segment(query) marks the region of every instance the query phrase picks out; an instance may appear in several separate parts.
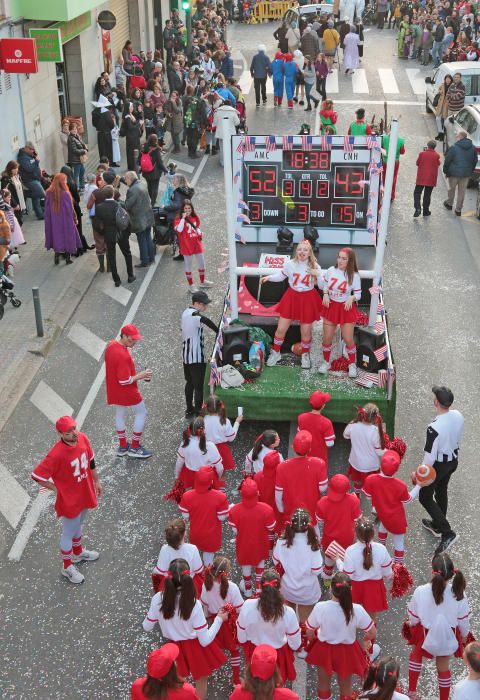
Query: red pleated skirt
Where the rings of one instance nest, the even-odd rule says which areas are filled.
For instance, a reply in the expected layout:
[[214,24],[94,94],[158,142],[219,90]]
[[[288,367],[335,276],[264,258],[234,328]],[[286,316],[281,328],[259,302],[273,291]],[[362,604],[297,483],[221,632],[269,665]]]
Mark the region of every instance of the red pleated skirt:
[[331,300],[328,308],[322,305],[321,310],[323,319],[328,321],[333,324],[338,325],[342,325],[348,323],[355,323],[359,315],[355,302],[353,303],[351,308],[347,312],[344,308],[344,302],[336,302]]
[[355,674],[362,679],[365,674],[368,664],[366,655],[361,648],[357,640],[352,644],[330,644],[326,642],[321,642],[316,637],[306,658],[307,663],[322,667],[325,672],[329,675],[335,674],[340,678],[345,678]]
[[[231,652],[238,651],[239,647],[239,643],[232,633],[231,628],[229,624],[224,621],[221,627],[215,638],[215,641],[220,648],[220,649],[225,650]],[[214,616],[209,616],[208,621],[209,625],[212,624],[215,618]]]
[[[185,464],[181,470],[179,477],[182,481],[185,487],[185,489],[194,488],[195,479],[196,471],[190,470]],[[216,470],[214,470],[213,489],[220,489],[225,486],[225,481],[219,478]]]
[[197,639],[191,640],[183,640],[179,641],[171,640],[179,648],[180,652],[176,662],[180,676],[186,677],[190,675],[196,680],[201,677],[208,676],[216,669],[223,665],[227,659],[215,640],[206,647],[202,647]]
[[[422,645],[429,630],[425,628],[420,624],[411,627],[411,642],[407,642],[414,647],[411,654],[417,654],[428,659],[433,659],[432,655],[422,647]],[[464,646],[462,640],[461,634],[458,628],[454,630],[458,643],[458,647],[453,656],[456,658],[463,658]]]
[[362,488],[366,479],[370,474],[374,474],[379,473],[379,469],[367,472],[363,472],[359,471],[349,464],[347,471],[347,475],[351,480],[351,481],[355,483],[359,483]]
[[282,297],[277,306],[277,311],[280,317],[287,319],[299,321],[302,324],[309,324],[320,319],[322,311],[322,302],[319,294],[315,289],[305,292],[298,292],[289,287]]
[[361,604],[367,612],[380,612],[388,610],[388,604],[385,585],[383,579],[380,580],[352,581],[352,602]]
[[[288,680],[292,681],[296,679],[296,673],[294,663],[294,656],[293,652],[289,646],[286,644],[277,650],[277,663],[284,683]],[[247,642],[243,645],[244,649],[245,659],[246,663],[250,663],[251,657],[255,648],[254,644],[250,642]]]
[[221,456],[224,470],[233,470],[236,465],[228,443],[217,443],[216,446]]

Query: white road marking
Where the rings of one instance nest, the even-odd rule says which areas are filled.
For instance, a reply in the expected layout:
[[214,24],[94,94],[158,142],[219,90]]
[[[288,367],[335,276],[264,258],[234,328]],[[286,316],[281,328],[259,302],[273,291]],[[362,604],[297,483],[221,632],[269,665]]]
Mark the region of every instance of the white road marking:
[[365,69],[356,69],[352,76],[352,89],[354,93],[365,93],[369,94],[369,89]]
[[382,86],[382,88],[385,94],[397,94],[400,92],[392,69],[383,69],[379,68],[378,72]]
[[424,74],[417,68],[413,69],[406,69],[406,72],[411,85],[413,91],[415,95],[425,95],[426,90],[425,83]]
[[131,238],[130,238],[129,242],[132,255],[138,259],[140,259],[140,255],[138,241]]
[[73,414],[73,408],[49,386],[42,380],[38,385],[31,396],[30,401],[54,424],[59,417]]
[[80,323],[76,322],[72,326],[68,334],[69,339],[98,361],[101,357],[106,347],[106,342]]
[[131,291],[122,286],[116,288],[111,278],[107,277],[99,285],[100,289],[107,295],[124,306],[128,305],[132,293]]
[[339,92],[338,69],[334,69],[333,72],[328,74],[326,82],[326,89],[327,95]]
[[251,87],[253,83],[253,79],[249,71],[245,70],[240,77],[238,82],[241,89],[245,96],[249,94]]
[[[416,102],[412,100],[406,101],[397,100],[397,101],[388,99],[387,102],[388,106],[413,106],[418,107],[426,104],[423,102]],[[358,97],[356,100],[349,100],[335,99],[335,104],[356,105],[360,105]],[[385,100],[366,100],[362,99],[361,105],[383,105]]]
[[13,529],[16,529],[20,521],[24,511],[30,502],[30,497],[26,491],[6,468],[0,462],[0,479],[2,486],[0,490],[0,511]]
[[175,158],[171,158],[172,163],[173,162],[177,164],[178,169],[185,171],[189,173],[193,173],[196,167],[182,162],[178,160]]

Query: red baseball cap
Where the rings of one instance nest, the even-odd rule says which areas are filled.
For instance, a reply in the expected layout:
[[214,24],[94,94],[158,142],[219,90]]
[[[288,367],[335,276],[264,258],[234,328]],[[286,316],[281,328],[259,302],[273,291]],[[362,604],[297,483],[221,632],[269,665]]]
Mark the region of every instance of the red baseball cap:
[[400,464],[401,460],[399,455],[396,451],[390,450],[386,450],[381,459],[381,463],[380,465],[382,473],[387,476],[392,476],[398,471]]
[[64,433],[69,431],[75,428],[77,424],[76,420],[70,416],[62,416],[57,420],[55,425],[56,429],[59,433]]
[[329,393],[322,392],[317,390],[312,393],[309,401],[312,408],[317,410],[321,408],[328,402],[332,399]]
[[328,486],[327,496],[329,500],[337,502],[337,501],[341,501],[348,492],[350,488],[350,483],[348,478],[343,474],[335,474],[330,480]]
[[132,324],[127,324],[121,328],[121,335],[126,335],[136,340],[142,339],[142,336],[136,326]]
[[147,660],[147,674],[152,677],[159,680],[163,678],[168,672],[179,654],[179,649],[177,645],[172,643],[168,643],[161,647],[151,652]]
[[262,680],[266,680],[272,677],[277,663],[277,651],[272,647],[266,644],[262,644],[255,647],[252,655],[250,665],[252,675]]

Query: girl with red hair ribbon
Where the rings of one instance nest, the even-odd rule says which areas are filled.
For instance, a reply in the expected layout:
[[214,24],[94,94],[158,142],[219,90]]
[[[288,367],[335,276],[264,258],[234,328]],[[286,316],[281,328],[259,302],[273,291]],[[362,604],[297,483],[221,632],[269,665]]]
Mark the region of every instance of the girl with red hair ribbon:
[[378,473],[380,468],[380,460],[385,450],[385,439],[381,415],[375,403],[368,403],[362,408],[357,409],[357,417],[347,425],[342,436],[351,442],[351,447],[347,474],[353,483],[355,492],[359,497],[365,481],[369,474]]

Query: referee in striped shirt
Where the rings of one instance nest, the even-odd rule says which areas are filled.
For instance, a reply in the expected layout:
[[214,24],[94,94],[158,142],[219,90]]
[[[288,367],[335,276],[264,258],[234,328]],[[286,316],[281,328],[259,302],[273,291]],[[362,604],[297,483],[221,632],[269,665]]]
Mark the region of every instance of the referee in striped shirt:
[[183,312],[181,321],[182,335],[182,353],[185,383],[186,412],[184,417],[188,418],[200,413],[203,402],[203,390],[206,367],[206,360],[204,342],[203,325],[218,333],[218,327],[208,318],[201,313],[206,311],[208,305],[211,301],[205,291],[197,291],[192,294],[192,304]]

